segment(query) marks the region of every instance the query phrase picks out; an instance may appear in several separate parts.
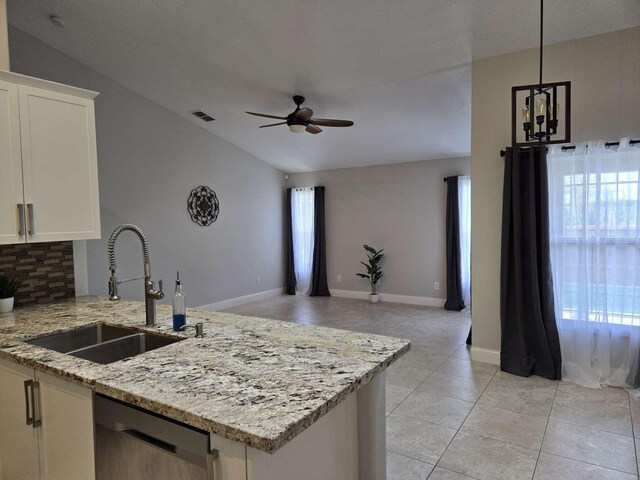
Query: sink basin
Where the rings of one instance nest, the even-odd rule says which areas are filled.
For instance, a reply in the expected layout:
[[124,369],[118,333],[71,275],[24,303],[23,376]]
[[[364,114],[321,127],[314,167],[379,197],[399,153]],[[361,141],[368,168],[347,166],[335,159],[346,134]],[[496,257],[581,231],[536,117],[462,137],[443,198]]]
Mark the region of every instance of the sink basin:
[[70,355],[102,364],[107,364],[130,357],[175,343],[183,339],[163,336],[147,333],[137,333],[125,337],[119,338],[90,347],[67,353]]
[[25,341],[28,343],[98,363],[107,364],[159,348],[183,340],[182,338],[169,337],[147,332],[140,332],[135,330],[103,324],[99,324],[47,335]]
[[111,340],[131,335],[137,333],[135,330],[103,324],[98,324],[47,335],[28,340],[25,342],[62,353],[66,353]]

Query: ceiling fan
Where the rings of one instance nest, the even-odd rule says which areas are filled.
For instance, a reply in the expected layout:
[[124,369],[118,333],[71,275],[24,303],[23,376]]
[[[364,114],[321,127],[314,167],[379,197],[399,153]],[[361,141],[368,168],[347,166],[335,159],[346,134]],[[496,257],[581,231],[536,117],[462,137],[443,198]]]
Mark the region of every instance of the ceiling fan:
[[304,131],[313,134],[317,134],[323,131],[319,126],[328,127],[349,127],[353,125],[354,121],[330,119],[313,118],[313,111],[307,107],[299,107],[305,100],[304,96],[296,95],[292,97],[296,105],[296,109],[291,113],[285,117],[251,112],[245,112],[255,116],[281,120],[285,120],[281,122],[261,126],[258,128],[263,128],[277,126],[286,124],[292,133],[300,133]]

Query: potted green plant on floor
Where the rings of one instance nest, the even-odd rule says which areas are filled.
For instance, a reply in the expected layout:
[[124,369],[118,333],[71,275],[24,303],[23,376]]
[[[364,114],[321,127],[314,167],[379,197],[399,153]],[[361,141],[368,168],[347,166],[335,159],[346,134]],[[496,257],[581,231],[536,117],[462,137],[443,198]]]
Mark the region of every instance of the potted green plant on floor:
[[357,273],[356,275],[362,278],[369,280],[371,287],[371,292],[369,296],[370,303],[379,303],[379,296],[376,289],[377,284],[383,275],[382,271],[379,264],[384,255],[382,253],[384,249],[377,250],[370,246],[365,244],[363,246],[367,253],[368,257],[368,263],[359,262],[366,267],[367,273]]
[[22,284],[20,280],[4,275],[0,275],[0,314],[11,312],[13,309],[15,292],[16,293]]

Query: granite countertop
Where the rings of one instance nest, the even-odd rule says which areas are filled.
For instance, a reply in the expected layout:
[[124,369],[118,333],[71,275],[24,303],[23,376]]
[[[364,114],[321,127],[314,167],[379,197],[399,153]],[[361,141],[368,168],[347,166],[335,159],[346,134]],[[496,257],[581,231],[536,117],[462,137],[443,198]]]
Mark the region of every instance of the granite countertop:
[[[144,303],[129,301],[111,302],[101,297],[82,297],[74,300],[20,309],[0,316],[0,357],[67,380],[95,391],[269,453],[273,453],[386,368],[411,347],[408,340],[225,313],[188,309],[188,323],[204,322],[207,336],[195,339],[192,332],[176,333],[171,330],[171,306],[158,304],[157,327],[144,327]],[[182,341],[127,359],[104,365],[28,344],[23,341],[39,336],[85,326],[100,322],[186,338]]]

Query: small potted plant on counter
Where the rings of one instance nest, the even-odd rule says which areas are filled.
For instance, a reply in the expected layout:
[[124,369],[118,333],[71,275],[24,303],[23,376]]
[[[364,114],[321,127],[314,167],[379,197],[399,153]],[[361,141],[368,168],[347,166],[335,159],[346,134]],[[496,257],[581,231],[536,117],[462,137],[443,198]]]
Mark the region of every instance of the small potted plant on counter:
[[365,244],[363,246],[368,255],[368,263],[360,262],[366,267],[367,273],[358,273],[355,275],[369,280],[372,290],[369,296],[370,303],[379,303],[379,296],[376,290],[376,286],[383,274],[379,264],[383,256],[382,252],[385,249],[377,250],[372,247]]
[[0,314],[11,312],[13,309],[15,294],[22,284],[20,280],[3,275],[0,275]]

